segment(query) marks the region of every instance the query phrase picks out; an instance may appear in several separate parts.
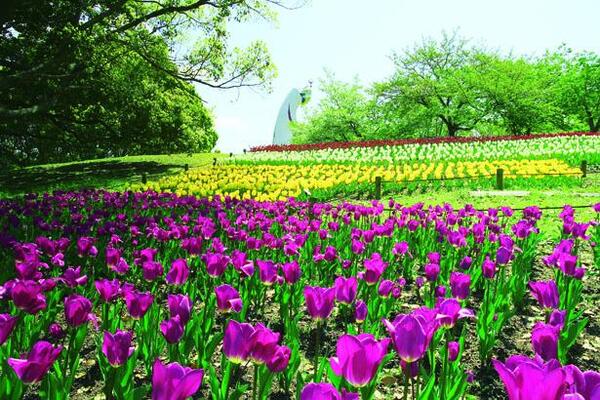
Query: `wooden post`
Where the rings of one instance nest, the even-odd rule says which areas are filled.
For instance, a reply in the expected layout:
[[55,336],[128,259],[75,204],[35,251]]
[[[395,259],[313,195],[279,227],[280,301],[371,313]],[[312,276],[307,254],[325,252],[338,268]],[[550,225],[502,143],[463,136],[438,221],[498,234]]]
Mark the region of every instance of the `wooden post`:
[[147,182],[147,175],[146,173],[142,173],[142,179],[141,177],[142,184],[146,184]]
[[496,172],[496,189],[499,190],[503,190],[504,188],[504,178],[503,169],[499,168]]
[[381,199],[382,183],[382,179],[380,176],[376,176],[378,177],[375,177],[375,199],[377,200]]
[[187,162],[184,166],[184,171],[186,171],[186,173],[189,169],[189,165]]
[[584,160],[581,163],[582,178],[583,177],[585,178],[587,175],[587,162],[588,161]]
[[211,165],[216,166],[217,160],[216,156],[214,159],[213,157],[213,164]]

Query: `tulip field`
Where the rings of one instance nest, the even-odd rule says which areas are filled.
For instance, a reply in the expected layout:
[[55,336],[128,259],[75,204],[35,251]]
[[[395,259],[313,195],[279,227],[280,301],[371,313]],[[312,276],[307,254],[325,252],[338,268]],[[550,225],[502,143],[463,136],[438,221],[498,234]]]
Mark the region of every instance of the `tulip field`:
[[283,200],[292,197],[302,200],[322,200],[356,198],[371,199],[375,180],[379,176],[395,193],[408,186],[425,184],[437,189],[450,186],[474,189],[494,189],[497,170],[502,168],[508,188],[526,189],[531,187],[552,188],[559,184],[566,187],[580,185],[584,172],[581,165],[600,165],[600,134],[567,134],[532,137],[473,141],[410,141],[403,144],[379,142],[354,143],[350,146],[330,144],[319,146],[272,146],[236,156],[211,168],[199,168],[142,183],[133,181],[127,188],[136,191],[149,190],[205,197],[218,196],[265,201]]
[[545,212],[534,206],[517,211],[507,207],[478,210],[469,205],[456,209],[449,205],[425,208],[422,204],[403,206],[393,201],[365,204],[243,200],[215,195],[211,199],[167,193],[95,190],[24,196],[20,199],[0,201],[1,312],[0,317],[0,399],[188,399],[470,399],[474,398],[545,399],[600,399],[598,320],[599,254],[594,246],[600,238],[600,203],[592,207],[593,220],[581,220],[571,206],[555,211],[555,230],[539,231],[538,222]]

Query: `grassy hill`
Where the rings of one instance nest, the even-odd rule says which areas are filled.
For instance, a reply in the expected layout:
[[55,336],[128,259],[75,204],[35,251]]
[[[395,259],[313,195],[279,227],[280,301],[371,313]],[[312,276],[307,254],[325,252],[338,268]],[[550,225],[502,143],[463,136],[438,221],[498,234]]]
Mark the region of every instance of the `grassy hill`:
[[211,165],[214,158],[221,159],[228,156],[218,153],[199,153],[191,155],[184,154],[131,156],[90,160],[57,164],[40,165],[0,172],[0,197],[11,197],[30,192],[50,192],[56,190],[73,190],[85,188],[102,188],[116,190],[125,188],[129,183],[141,180],[142,174],[146,173],[149,179],[182,171],[186,163],[190,168]]

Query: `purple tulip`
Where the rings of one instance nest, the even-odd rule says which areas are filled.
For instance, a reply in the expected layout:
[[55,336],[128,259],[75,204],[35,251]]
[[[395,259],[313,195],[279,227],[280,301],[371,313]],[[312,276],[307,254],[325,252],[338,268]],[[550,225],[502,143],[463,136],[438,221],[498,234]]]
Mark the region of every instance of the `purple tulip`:
[[95,316],[92,312],[92,304],[90,300],[83,296],[76,294],[72,294],[64,299],[64,304],[65,318],[68,324],[73,327],[77,327],[89,321],[96,322]]
[[448,359],[450,362],[454,362],[457,358],[460,351],[460,345],[459,343],[455,341],[450,341],[452,342],[448,342],[447,346],[448,354]]
[[114,268],[117,264],[119,261],[121,257],[121,251],[117,249],[112,247],[108,247],[106,248],[105,257],[108,268]]
[[[568,397],[569,399],[595,400],[600,399],[600,373],[595,371],[588,371],[582,372],[579,368],[574,365],[568,365],[563,368],[566,374],[566,380],[569,386],[568,392],[572,397]],[[565,395],[565,400],[569,395]]]
[[304,289],[304,294],[307,310],[310,316],[317,321],[327,319],[333,310],[335,297],[335,288],[326,288],[307,286]]
[[262,283],[269,286],[276,282],[278,276],[277,274],[278,270],[278,266],[273,261],[267,260],[268,261],[256,260],[259,271],[259,277]]
[[77,250],[79,257],[89,256],[94,257],[98,254],[98,250],[94,245],[95,239],[90,237],[80,237],[77,242]]
[[173,344],[177,343],[183,336],[185,327],[183,323],[178,315],[173,317],[160,323],[160,330],[162,334],[168,343]]
[[554,326],[558,327],[560,331],[564,325],[566,316],[566,310],[553,310],[550,314],[548,318],[548,324]]
[[365,249],[365,244],[361,241],[357,239],[352,239],[351,244],[351,249],[352,253],[358,255],[363,253]]
[[230,261],[229,257],[225,255],[218,253],[206,253],[201,256],[201,258],[205,263],[207,272],[210,276],[217,277],[222,275],[227,267]]
[[181,248],[182,248],[187,251],[190,255],[198,255],[202,254],[202,238],[200,237],[190,237],[192,238],[187,238],[181,241]]
[[428,332],[427,323],[420,315],[409,315],[400,315],[395,319],[393,323],[384,319],[384,323],[392,339],[392,341],[400,358],[406,362],[411,363],[418,360],[423,357],[430,343],[432,333]]
[[131,317],[135,319],[139,319],[143,317],[149,308],[153,304],[154,296],[149,292],[142,293],[136,290],[128,290],[123,292],[123,296],[129,313]]
[[346,278],[342,276],[338,276],[335,280],[334,284],[335,292],[335,296],[337,301],[345,304],[351,304],[354,300],[356,296],[358,285],[358,280],[354,277]]
[[468,256],[465,256],[461,261],[459,265],[459,268],[463,269],[461,270],[465,270],[469,269],[472,263],[472,258]]
[[485,278],[492,279],[494,278],[496,271],[496,264],[488,257],[490,256],[486,256],[486,258],[483,263],[482,267],[483,275]]
[[359,400],[359,395],[356,393],[349,393],[342,389],[342,393],[338,392],[336,388],[332,384],[328,383],[316,383],[312,382],[304,386],[300,396],[300,400]]
[[46,299],[42,292],[43,288],[40,284],[34,281],[17,281],[12,288],[10,292],[11,297],[16,307],[23,310],[28,313],[35,314],[46,308]]
[[114,266],[109,266],[109,268],[115,272],[120,275],[122,275],[128,272],[130,267],[129,265],[124,258],[120,258]]
[[566,375],[560,365],[556,360],[543,364],[531,360],[524,356],[516,355],[518,356],[512,356],[503,363],[497,360],[492,361],[494,366],[505,386],[509,400],[560,400],[565,392],[566,386]]
[[85,275],[81,276],[81,267],[72,268],[68,267],[59,279],[69,287],[72,288],[86,284],[89,278]]
[[291,349],[286,346],[278,346],[270,360],[266,364],[268,368],[271,372],[276,373],[283,371],[287,368],[291,354]]
[[120,294],[121,290],[120,289],[120,280],[116,279],[111,280],[105,279],[95,281],[95,287],[101,298],[105,302],[110,302],[117,298]]
[[560,329],[555,326],[539,322],[534,325],[531,334],[531,342],[534,351],[546,361],[557,358],[558,344]]
[[384,298],[388,298],[390,295],[395,286],[394,282],[386,279],[387,280],[383,280],[379,283],[378,290],[378,295]]
[[282,264],[282,269],[283,273],[286,283],[291,284],[296,283],[299,279],[301,275],[301,270],[297,261],[295,259],[294,261]]
[[183,285],[187,280],[190,272],[187,263],[185,259],[180,258],[173,261],[170,269],[166,276],[166,281],[170,284],[179,285]]
[[359,273],[359,278],[363,279],[368,285],[372,285],[378,282],[381,276],[384,272],[388,265],[387,263],[383,261],[379,253],[373,253],[370,258],[365,260],[364,263],[365,271]]
[[228,284],[224,284],[214,288],[216,294],[217,302],[217,306],[218,310],[222,312],[226,312],[233,311],[237,313],[241,311],[243,307],[242,300],[237,290]]
[[139,251],[139,257],[133,260],[136,265],[141,265],[146,262],[155,261],[155,258],[158,252],[158,250],[153,248],[146,248]]
[[541,307],[550,309],[554,309],[558,307],[559,303],[559,295],[558,288],[554,280],[547,281],[529,282],[530,291],[533,297],[537,300]]
[[450,285],[452,294],[455,298],[463,300],[469,296],[470,290],[471,279],[470,275],[458,272],[451,272],[449,281]]
[[430,282],[435,282],[437,279],[440,273],[440,264],[429,263],[424,266],[425,278]]
[[438,299],[439,300],[444,299],[446,295],[446,287],[442,285],[438,285],[435,289],[435,295]]
[[393,246],[392,253],[396,256],[401,256],[407,253],[409,249],[409,245],[406,241],[402,241],[402,242],[397,243]]
[[48,333],[52,338],[60,340],[66,336],[66,332],[59,323],[51,323],[48,329]]
[[247,254],[238,250],[234,250],[231,255],[231,262],[233,266],[236,270],[240,272],[242,277],[249,277],[253,276],[254,272],[254,265],[253,261],[247,259]]
[[64,346],[53,347],[52,344],[46,341],[39,341],[35,343],[25,359],[8,358],[8,363],[22,382],[27,383],[40,382],[58,357]]
[[250,356],[253,361],[258,364],[262,364],[267,362],[272,359],[278,348],[278,343],[280,334],[272,331],[260,323],[254,327],[254,331],[251,337],[251,345]]
[[223,342],[223,351],[225,355],[232,363],[239,364],[246,361],[250,355],[252,348],[252,336],[255,330],[249,323],[240,323],[234,320],[229,320],[225,330]]
[[189,321],[192,308],[192,303],[190,297],[186,295],[180,294],[168,294],[167,301],[170,314],[171,317],[179,316],[181,322],[185,325]]
[[175,362],[165,365],[162,364],[158,358],[153,365],[152,386],[152,400],[185,400],[195,394],[199,389],[201,385],[204,373],[202,369],[194,369],[183,366]]
[[9,314],[0,314],[0,345],[4,344],[12,332],[17,321],[17,317],[12,316]]
[[[512,244],[511,242],[511,247],[508,247],[502,246],[497,249],[496,256],[496,263],[500,265],[504,265],[508,263],[511,259],[513,256]],[[501,237],[509,237],[505,235],[504,235]]]
[[459,319],[468,318],[474,318],[474,314],[471,309],[463,308],[462,307],[459,301],[453,298],[449,298],[442,301],[436,306],[435,311],[437,312],[436,319],[441,326],[448,328],[452,328],[456,323]]
[[360,300],[356,303],[354,315],[355,321],[355,322],[359,323],[363,323],[366,318],[368,310],[367,306],[364,301]]
[[156,261],[147,261],[142,264],[142,270],[143,278],[148,281],[153,281],[164,274],[164,267],[160,262]]
[[135,349],[131,344],[134,333],[127,331],[118,330],[113,334],[107,331],[104,332],[104,338],[102,346],[102,351],[111,365],[114,367],[122,366],[130,357],[133,353]]
[[383,359],[386,355],[390,339],[384,339],[380,341],[375,340],[374,336],[370,334],[361,334],[357,336],[347,335],[342,335],[338,340],[337,344],[336,357],[329,358],[332,371],[339,376],[343,376],[345,380],[356,387],[361,387],[367,385],[374,377]]

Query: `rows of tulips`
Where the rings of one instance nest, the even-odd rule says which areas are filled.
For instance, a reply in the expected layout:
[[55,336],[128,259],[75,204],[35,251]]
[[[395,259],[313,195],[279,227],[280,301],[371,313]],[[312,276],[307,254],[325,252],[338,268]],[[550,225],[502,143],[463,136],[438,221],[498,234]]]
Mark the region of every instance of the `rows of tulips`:
[[[462,399],[473,392],[471,383],[493,363],[510,399],[599,399],[600,374],[571,365],[569,351],[586,329],[582,291],[587,271],[581,257],[599,220],[578,223],[573,209],[567,206],[561,213],[561,233],[551,254],[538,254],[540,209],[534,206],[517,213],[507,207],[479,211],[468,205],[458,210],[448,205],[427,208],[375,202],[369,205],[304,203],[293,200],[270,202],[226,198],[204,199],[165,193],[88,191],[26,196],[23,200],[0,201],[0,256],[4,267],[0,272],[0,399],[37,395],[46,399],[67,399],[80,384],[77,379],[96,365],[104,396],[111,399],[185,399],[192,396],[219,399],[265,399],[275,393],[301,399],[368,399],[399,395],[406,399]],[[540,321],[531,328],[531,352],[502,361],[493,358],[505,324],[534,300],[541,306]],[[533,266],[542,255],[543,271],[554,279],[534,280]],[[479,363],[468,364],[466,354],[478,354]]]
[[598,132],[565,132],[563,133],[543,133],[524,135],[515,135],[472,137],[442,137],[381,140],[333,142],[327,142],[308,144],[266,145],[251,147],[249,152],[276,152],[287,151],[285,152],[330,149],[338,149],[358,147],[371,147],[398,146],[414,144],[463,143],[480,143],[502,141],[523,141],[544,138],[548,138],[586,136],[597,136]]
[[251,152],[234,157],[235,162],[242,164],[275,164],[298,163],[302,164],[321,163],[361,163],[396,164],[409,162],[466,161],[483,161],[521,159],[562,159],[578,167],[583,160],[590,164],[600,164],[600,134],[591,134],[587,135],[536,137],[525,139],[481,141],[468,141],[431,143],[393,144],[382,144],[363,146],[351,146],[351,143],[345,143],[338,147],[321,147],[300,151],[292,150]]
[[318,190],[326,190],[338,188],[357,192],[352,185],[372,184],[378,176],[388,183],[405,184],[417,181],[462,180],[467,185],[484,180],[493,185],[498,167],[504,170],[504,176],[507,181],[517,178],[535,180],[545,179],[549,176],[552,181],[566,177],[580,177],[582,173],[578,167],[573,167],[561,160],[512,160],[492,161],[409,163],[394,165],[340,164],[280,165],[222,165],[209,168],[200,168],[141,184],[132,184],[131,190],[143,190],[166,191],[182,195],[192,195],[207,197],[216,195],[264,201],[283,200],[289,197],[300,197]]

